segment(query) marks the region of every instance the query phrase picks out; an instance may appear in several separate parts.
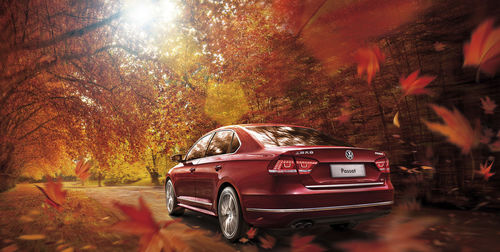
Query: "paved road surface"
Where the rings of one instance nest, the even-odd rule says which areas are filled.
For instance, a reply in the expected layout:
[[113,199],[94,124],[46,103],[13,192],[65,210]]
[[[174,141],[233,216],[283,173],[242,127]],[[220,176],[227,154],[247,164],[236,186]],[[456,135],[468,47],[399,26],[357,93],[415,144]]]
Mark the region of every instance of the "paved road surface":
[[[439,223],[425,230],[419,237],[426,244],[430,245],[438,251],[497,251],[500,246],[500,213],[479,212],[424,208],[416,214],[421,217],[430,216],[439,218]],[[136,205],[141,195],[152,210],[157,221],[173,219],[167,213],[165,205],[165,197],[163,187],[135,186],[97,187],[88,187],[84,188],[69,185],[65,188],[83,191],[89,196],[95,199],[105,206],[112,208],[112,201]],[[354,230],[341,232],[332,230],[329,226],[318,226],[297,232],[301,235],[316,235],[315,241],[331,251],[338,251],[333,244],[346,241],[375,239],[384,230],[388,229],[388,223],[395,218],[395,213],[385,217],[361,223]],[[217,218],[187,210],[185,214],[179,219],[185,224],[193,228],[199,228],[214,233],[220,233]],[[291,231],[263,230],[277,239],[277,244],[274,250],[283,251],[290,246],[290,238],[295,233]],[[232,244],[236,249],[241,247],[237,244]]]

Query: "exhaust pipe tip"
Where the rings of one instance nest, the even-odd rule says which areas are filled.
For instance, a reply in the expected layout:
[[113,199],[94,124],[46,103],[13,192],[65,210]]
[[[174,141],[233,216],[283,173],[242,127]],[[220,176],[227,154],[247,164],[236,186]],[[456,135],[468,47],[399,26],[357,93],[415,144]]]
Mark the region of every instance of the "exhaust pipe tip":
[[295,229],[302,229],[309,228],[313,226],[313,222],[311,221],[301,221],[297,222],[291,225],[292,228]]

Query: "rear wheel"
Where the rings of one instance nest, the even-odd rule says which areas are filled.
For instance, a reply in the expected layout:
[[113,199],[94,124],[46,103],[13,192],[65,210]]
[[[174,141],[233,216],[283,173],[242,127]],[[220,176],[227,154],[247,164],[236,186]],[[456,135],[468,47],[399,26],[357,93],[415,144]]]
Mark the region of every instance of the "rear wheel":
[[221,230],[225,238],[232,242],[236,241],[243,235],[246,230],[247,226],[242,216],[241,208],[239,202],[237,195],[234,189],[230,187],[225,187],[221,193],[218,200],[218,217]]
[[174,216],[179,216],[183,214],[185,210],[185,209],[179,206],[176,197],[173,185],[171,181],[172,180],[168,180],[165,188],[166,200],[167,212],[168,210],[169,215]]

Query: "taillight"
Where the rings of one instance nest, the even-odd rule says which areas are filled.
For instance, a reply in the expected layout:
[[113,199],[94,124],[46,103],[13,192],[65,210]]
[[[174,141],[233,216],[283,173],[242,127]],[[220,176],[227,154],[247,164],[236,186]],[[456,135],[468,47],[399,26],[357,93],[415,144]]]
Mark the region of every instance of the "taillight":
[[312,169],[318,162],[319,161],[309,159],[297,158],[295,158],[297,169],[299,174],[309,174],[312,170]]
[[375,163],[378,169],[383,173],[390,173],[390,171],[389,160],[385,157],[382,158],[377,160],[376,159]]
[[300,174],[309,174],[314,166],[318,163],[318,161],[309,159],[301,158],[298,157],[294,159],[293,157],[280,157],[272,167],[268,171],[273,174]]

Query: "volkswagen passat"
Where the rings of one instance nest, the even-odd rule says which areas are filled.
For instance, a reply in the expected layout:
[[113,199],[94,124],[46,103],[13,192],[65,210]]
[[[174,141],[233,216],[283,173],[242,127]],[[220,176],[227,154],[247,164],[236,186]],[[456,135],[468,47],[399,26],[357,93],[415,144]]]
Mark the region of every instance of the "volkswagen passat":
[[389,213],[393,202],[393,187],[390,181],[389,161],[384,153],[367,149],[355,148],[311,128],[277,124],[248,124],[222,127],[205,134],[192,146],[185,156],[175,155],[171,159],[180,163],[168,172],[165,185],[167,208],[170,215],[180,215],[187,209],[218,217],[222,233],[229,241],[235,241],[245,234],[248,225],[267,228],[286,227],[299,228],[326,223],[336,227],[349,227],[358,221],[372,218]]

